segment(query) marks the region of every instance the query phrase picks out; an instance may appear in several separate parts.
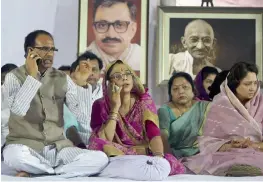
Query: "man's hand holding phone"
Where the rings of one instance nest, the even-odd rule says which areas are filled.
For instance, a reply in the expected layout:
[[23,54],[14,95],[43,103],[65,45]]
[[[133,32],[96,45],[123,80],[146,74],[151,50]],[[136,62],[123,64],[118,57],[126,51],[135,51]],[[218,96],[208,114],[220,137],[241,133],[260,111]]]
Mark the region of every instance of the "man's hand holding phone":
[[31,49],[28,49],[28,52],[25,63],[26,67],[26,69],[29,75],[35,78],[36,78],[38,71],[38,69],[37,60],[42,59],[38,54]]

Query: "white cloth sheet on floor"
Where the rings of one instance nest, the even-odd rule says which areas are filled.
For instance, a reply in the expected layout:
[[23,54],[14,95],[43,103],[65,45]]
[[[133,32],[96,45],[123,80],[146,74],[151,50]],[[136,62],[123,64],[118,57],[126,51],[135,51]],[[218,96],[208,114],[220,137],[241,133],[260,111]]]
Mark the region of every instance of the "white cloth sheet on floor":
[[[80,177],[65,179],[60,176],[46,176],[34,178],[29,178],[15,177],[16,172],[15,171],[11,169],[2,162],[1,165],[1,180],[4,181],[48,181],[46,180],[53,181],[133,181],[131,180],[127,180],[115,178],[95,177]],[[216,176],[200,175],[191,175],[183,174],[185,175],[180,175],[170,176],[164,180],[162,181],[174,181],[178,182],[183,181],[263,181],[263,176],[253,177],[220,177]]]

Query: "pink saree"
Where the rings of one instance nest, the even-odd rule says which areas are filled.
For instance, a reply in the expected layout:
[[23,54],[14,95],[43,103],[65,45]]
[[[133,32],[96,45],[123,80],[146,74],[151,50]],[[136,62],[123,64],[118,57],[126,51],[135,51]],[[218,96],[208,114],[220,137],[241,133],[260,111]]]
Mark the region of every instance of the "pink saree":
[[[88,149],[95,150],[99,150],[105,152],[108,156],[131,155],[152,155],[149,146],[150,140],[156,136],[160,136],[159,122],[155,105],[151,97],[146,90],[145,90],[138,77],[134,73],[134,87],[131,93],[137,96],[137,98],[134,104],[128,113],[124,116],[119,115],[113,142],[99,138],[98,133],[101,128],[108,119],[110,111],[110,103],[109,98],[107,94],[107,88],[106,79],[104,79],[103,88],[104,86],[104,97],[94,102],[92,110],[91,119],[91,127],[93,131],[90,138]],[[165,155],[165,157],[171,165],[171,170],[170,175],[179,174],[184,173],[184,166],[171,155]],[[133,72],[131,68],[128,69]]]
[[211,104],[203,126],[203,131],[201,131],[201,136],[198,140],[200,151],[198,155],[184,159],[184,164],[192,171],[197,174],[225,175],[230,168],[235,165],[246,165],[258,168],[263,172],[263,152],[257,151],[252,148],[237,148],[224,152],[218,152],[222,145],[234,139],[243,139],[249,137],[254,142],[262,142],[263,106],[263,96],[259,89],[253,98],[244,106],[231,91],[227,85],[227,79],[221,86],[221,93],[216,96]]

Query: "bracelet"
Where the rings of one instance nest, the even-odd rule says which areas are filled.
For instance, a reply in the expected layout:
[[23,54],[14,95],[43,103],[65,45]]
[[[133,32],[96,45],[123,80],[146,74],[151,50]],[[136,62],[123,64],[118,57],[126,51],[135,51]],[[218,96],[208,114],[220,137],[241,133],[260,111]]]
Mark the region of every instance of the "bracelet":
[[114,114],[118,115],[119,113],[118,112],[110,111],[110,114]]
[[164,157],[164,153],[162,152],[153,152],[152,154],[155,156],[160,156]]
[[111,115],[109,115],[108,119],[111,120],[117,120],[118,116],[117,114],[113,115],[112,113]]

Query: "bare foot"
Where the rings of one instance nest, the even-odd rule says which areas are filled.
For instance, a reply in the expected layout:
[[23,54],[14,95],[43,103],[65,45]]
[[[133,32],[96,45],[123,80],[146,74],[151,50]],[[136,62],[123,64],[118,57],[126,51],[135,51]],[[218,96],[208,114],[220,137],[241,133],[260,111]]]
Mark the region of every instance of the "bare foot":
[[16,175],[16,177],[30,177],[30,174],[26,172],[22,171],[20,173],[19,171]]

